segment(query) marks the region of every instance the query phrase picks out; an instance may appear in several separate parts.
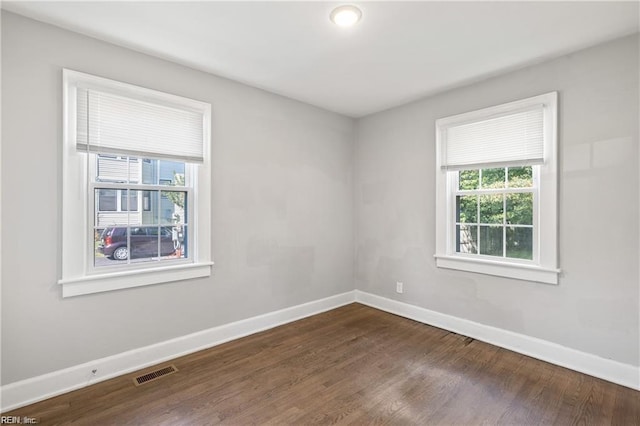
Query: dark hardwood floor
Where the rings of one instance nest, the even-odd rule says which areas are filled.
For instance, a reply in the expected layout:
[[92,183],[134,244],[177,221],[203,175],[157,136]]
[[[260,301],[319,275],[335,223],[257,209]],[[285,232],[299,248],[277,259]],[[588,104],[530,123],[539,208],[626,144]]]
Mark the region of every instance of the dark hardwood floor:
[[535,425],[541,424],[640,425],[640,392],[540,361],[481,342],[357,304],[347,306],[174,360],[178,372],[140,386],[134,386],[132,378],[149,369],[107,381],[4,414],[36,417],[42,425],[70,424],[81,425],[206,425],[222,423],[235,425],[268,424],[272,425],[341,424],[474,425],[478,424]]

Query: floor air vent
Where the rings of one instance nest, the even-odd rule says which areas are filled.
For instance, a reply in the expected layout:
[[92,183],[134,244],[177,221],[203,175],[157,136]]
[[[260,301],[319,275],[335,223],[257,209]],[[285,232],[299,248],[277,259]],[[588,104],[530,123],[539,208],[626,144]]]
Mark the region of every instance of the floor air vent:
[[133,379],[135,385],[138,386],[155,380],[167,375],[172,374],[179,370],[173,365],[171,365],[154,371],[144,374]]

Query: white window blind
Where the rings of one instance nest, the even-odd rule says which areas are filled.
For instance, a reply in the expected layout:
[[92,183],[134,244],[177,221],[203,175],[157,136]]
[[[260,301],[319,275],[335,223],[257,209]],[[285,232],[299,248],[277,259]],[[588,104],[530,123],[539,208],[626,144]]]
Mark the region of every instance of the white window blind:
[[187,108],[181,108],[126,96],[122,96],[97,90],[77,87],[77,130],[76,145],[78,150],[106,154],[116,154],[147,158],[168,158],[190,162],[203,162],[204,117],[202,111],[194,111]]
[[443,128],[441,151],[441,168],[449,170],[457,170],[474,168],[501,167],[512,165],[524,164],[531,165],[544,163],[544,105],[540,104],[518,112],[513,112],[493,117],[460,124],[453,124]]

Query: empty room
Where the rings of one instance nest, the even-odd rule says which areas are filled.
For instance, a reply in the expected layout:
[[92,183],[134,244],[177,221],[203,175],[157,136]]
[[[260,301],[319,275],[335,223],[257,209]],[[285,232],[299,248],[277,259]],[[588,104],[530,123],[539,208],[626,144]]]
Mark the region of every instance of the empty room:
[[46,1],[1,2],[1,279],[0,424],[85,425],[295,425],[318,424],[365,425],[640,425],[640,3],[634,1],[444,2]]

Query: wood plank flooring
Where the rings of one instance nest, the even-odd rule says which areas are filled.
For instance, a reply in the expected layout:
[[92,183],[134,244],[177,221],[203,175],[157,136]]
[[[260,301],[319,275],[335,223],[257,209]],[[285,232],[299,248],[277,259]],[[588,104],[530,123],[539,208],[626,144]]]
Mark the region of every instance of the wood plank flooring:
[[615,425],[640,425],[640,392],[562,368],[459,335],[357,304],[347,306],[180,358],[173,361],[179,372],[140,386],[134,386],[132,378],[154,368],[123,376],[16,410],[5,415],[36,417],[41,425],[203,425],[221,424],[242,425],[289,425],[324,424],[358,425],[377,424],[410,425],[468,425],[485,424],[524,425],[556,424]]

